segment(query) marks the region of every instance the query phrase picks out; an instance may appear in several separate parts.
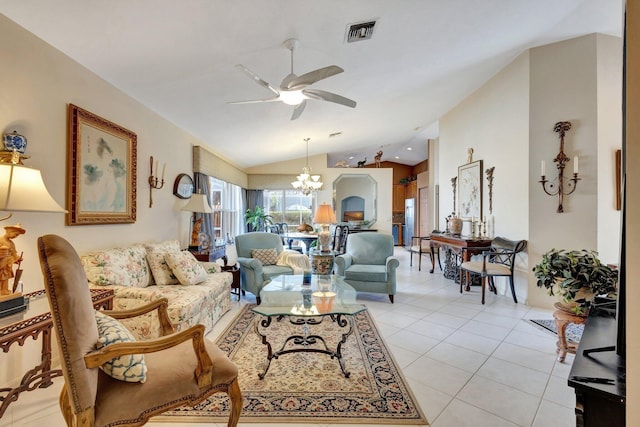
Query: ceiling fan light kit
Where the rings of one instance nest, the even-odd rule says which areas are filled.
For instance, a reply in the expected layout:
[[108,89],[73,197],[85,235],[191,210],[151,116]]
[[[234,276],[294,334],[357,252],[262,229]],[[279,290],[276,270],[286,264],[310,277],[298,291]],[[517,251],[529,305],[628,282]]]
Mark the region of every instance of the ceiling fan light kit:
[[308,87],[319,81],[343,72],[345,71],[341,67],[334,65],[321,68],[304,74],[300,76],[294,75],[294,52],[300,44],[297,39],[287,39],[282,46],[291,51],[291,59],[290,74],[285,77],[277,89],[243,65],[239,64],[235,66],[246,74],[259,85],[271,92],[274,96],[270,98],[256,100],[228,102],[232,104],[255,103],[281,101],[286,104],[295,106],[291,119],[294,120],[300,116],[306,107],[306,100],[308,99],[332,102],[352,108],[355,108],[356,102],[348,98],[327,91],[309,88]]

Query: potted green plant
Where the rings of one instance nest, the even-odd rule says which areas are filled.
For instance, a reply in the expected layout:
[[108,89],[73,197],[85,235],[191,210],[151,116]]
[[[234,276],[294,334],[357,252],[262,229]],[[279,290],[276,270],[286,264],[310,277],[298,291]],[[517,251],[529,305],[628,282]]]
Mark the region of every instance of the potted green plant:
[[552,249],[543,255],[541,262],[534,267],[533,271],[537,280],[537,286],[546,288],[550,296],[556,295],[562,300],[560,307],[582,316],[587,315],[594,297],[600,295],[606,295],[611,297],[615,295],[618,275],[616,271],[610,267],[601,263],[595,251],[589,250],[560,250]]
[[246,223],[249,227],[249,231],[263,231],[265,226],[273,224],[272,217],[265,213],[264,209],[260,206],[256,206],[253,210],[248,208],[244,215]]

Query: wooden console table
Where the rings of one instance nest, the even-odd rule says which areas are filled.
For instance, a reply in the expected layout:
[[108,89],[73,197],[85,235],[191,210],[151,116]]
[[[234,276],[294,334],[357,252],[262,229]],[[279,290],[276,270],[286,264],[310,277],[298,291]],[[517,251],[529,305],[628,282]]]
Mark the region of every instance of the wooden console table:
[[[51,369],[52,337],[53,324],[46,294],[44,289],[39,291],[25,294],[25,298],[29,298],[29,306],[25,311],[0,319],[0,347],[4,353],[8,353],[12,344],[17,343],[21,347],[30,336],[35,340],[42,334],[41,360],[40,364],[26,372],[22,378],[18,387],[14,388],[0,388],[0,418],[3,416],[9,404],[17,400],[20,394],[25,391],[31,391],[37,388],[46,388],[52,384],[52,379],[62,375],[62,371],[58,369]],[[92,301],[96,309],[112,309],[113,291],[109,289],[90,289]]]
[[[469,236],[457,236],[452,234],[442,233],[430,233],[430,244],[432,259],[435,259],[435,250],[439,250],[440,247],[445,248],[445,257],[444,278],[452,279],[457,283],[459,280],[459,265],[456,259],[462,256],[462,262],[468,261],[472,255],[480,253],[485,250],[489,249],[491,243],[491,239],[481,237],[473,238]],[[435,265],[433,265],[429,273],[433,273]],[[467,281],[467,292],[468,290],[468,279]]]

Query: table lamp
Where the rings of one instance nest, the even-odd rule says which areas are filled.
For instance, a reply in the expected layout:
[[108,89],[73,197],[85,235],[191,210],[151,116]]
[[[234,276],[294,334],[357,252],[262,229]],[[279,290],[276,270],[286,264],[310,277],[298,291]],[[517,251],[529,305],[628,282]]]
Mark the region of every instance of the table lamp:
[[191,238],[189,246],[189,251],[198,251],[200,246],[199,238],[202,233],[200,232],[202,220],[202,218],[198,219],[196,217],[196,213],[212,213],[213,211],[209,204],[205,194],[196,193],[191,196],[188,203],[180,210],[185,211],[193,212],[193,219],[191,227]]
[[[39,170],[19,165],[19,153],[15,150],[10,163],[0,163],[0,210],[8,212],[7,216],[0,218],[0,221],[11,218],[13,212],[48,212],[67,213],[52,197],[47,190]],[[16,291],[22,271],[19,266],[22,261],[22,254],[18,255],[12,240],[26,231],[18,224],[5,227],[6,234],[0,238],[0,318],[27,308],[21,293]],[[19,265],[15,273],[13,273],[13,264]],[[11,287],[8,286],[10,277],[14,279]]]
[[331,251],[330,243],[331,237],[329,229],[330,224],[336,223],[336,219],[335,214],[331,206],[323,202],[317,209],[313,218],[313,222],[321,225],[322,228],[318,235],[318,239],[320,243],[321,252],[326,253]]

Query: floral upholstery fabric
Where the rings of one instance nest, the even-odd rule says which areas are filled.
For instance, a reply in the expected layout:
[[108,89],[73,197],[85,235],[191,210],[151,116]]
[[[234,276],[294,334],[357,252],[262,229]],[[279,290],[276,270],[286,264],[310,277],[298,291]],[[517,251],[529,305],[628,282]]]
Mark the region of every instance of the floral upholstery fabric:
[[[208,274],[207,280],[197,285],[186,285],[182,286],[168,285],[154,285],[143,288],[112,286],[114,293],[113,310],[126,310],[136,308],[161,298],[168,298],[168,312],[171,323],[176,332],[197,324],[203,324],[207,333],[211,331],[216,322],[231,308],[231,299],[230,288],[233,278],[231,273],[224,272]],[[133,334],[139,340],[153,338],[160,336],[160,325],[157,314],[153,312],[133,319],[122,319],[121,321]],[[219,267],[211,266],[210,269],[219,269]],[[97,287],[96,285],[89,283],[90,287]]]
[[134,245],[129,247],[111,249],[92,252],[82,256],[81,260],[88,280],[97,285],[114,285],[130,287],[147,287],[151,282],[152,276],[146,258],[146,249],[141,245]]
[[205,269],[189,251],[182,251],[178,252],[170,252],[165,255],[165,259],[166,263],[170,268],[173,274],[182,285],[194,285],[202,282],[207,279],[207,272]]
[[[127,278],[127,273],[132,272],[138,278],[138,264],[146,267],[147,274],[146,279],[136,279],[140,283],[150,280],[151,271],[147,264],[149,257],[143,255],[148,249],[141,245],[135,245],[129,248],[113,249],[93,252],[82,257],[84,269],[89,279],[89,286],[93,288],[102,288],[107,285],[114,291],[113,310],[126,310],[136,308],[162,298],[167,298],[169,318],[176,332],[197,324],[203,324],[208,333],[215,324],[231,307],[230,287],[233,280],[232,274],[221,270],[221,265],[214,262],[203,262],[199,263],[207,274],[204,281],[195,285],[150,285],[143,288],[131,285],[133,278]],[[156,311],[133,319],[122,319],[121,322],[138,340],[162,336],[160,326]],[[164,259],[168,252],[180,252],[177,240],[154,245],[147,245],[152,251],[162,255],[165,268],[170,271]],[[98,266],[105,271],[119,273],[108,276],[95,270]],[[132,256],[130,260],[126,261],[126,256]]]
[[278,253],[275,248],[271,248],[267,249],[251,249],[251,257],[261,261],[263,265],[275,265],[277,262],[279,257]]
[[166,262],[165,257],[168,253],[175,253],[180,252],[179,242],[176,239],[171,241],[166,241],[154,244],[145,244],[144,246],[147,252],[146,257],[153,276],[154,280],[157,285],[167,285],[176,284],[179,282]]
[[[100,366],[100,369],[110,376],[116,379],[127,382],[137,382],[144,383],[146,380],[147,369],[143,353],[116,357]],[[97,349],[101,349],[115,343],[132,342],[136,341],[134,337],[121,322],[96,310],[95,315],[99,336],[96,346]]]

